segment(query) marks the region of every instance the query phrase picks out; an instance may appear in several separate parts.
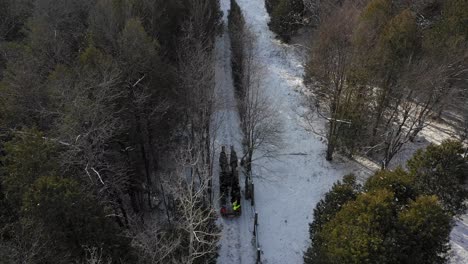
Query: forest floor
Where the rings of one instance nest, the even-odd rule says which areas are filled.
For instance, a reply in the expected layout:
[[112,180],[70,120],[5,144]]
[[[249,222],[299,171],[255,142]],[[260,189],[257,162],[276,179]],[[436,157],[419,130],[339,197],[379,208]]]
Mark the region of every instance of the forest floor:
[[[268,27],[269,16],[264,5],[264,0],[237,0],[243,12],[247,25],[255,37],[255,56],[262,69],[262,88],[276,108],[275,114],[282,125],[281,147],[277,156],[271,159],[258,159],[253,167],[257,211],[259,215],[259,242],[262,253],[262,264],[303,263],[303,254],[310,242],[308,228],[312,218],[313,208],[335,182],[347,174],[354,173],[362,181],[380,167],[375,162],[361,158],[352,161],[338,157],[332,163],[325,161],[325,152],[326,146],[321,137],[311,131],[310,124],[317,130],[323,129],[324,121],[309,124],[303,117],[308,111],[303,102],[306,89],[303,84],[304,62],[303,52],[295,45],[286,45],[277,40]],[[223,36],[217,39],[217,66],[216,70],[217,90],[217,98],[221,104],[217,114],[218,124],[215,158],[216,162],[221,145],[234,145],[239,154],[242,136],[232,85],[229,36],[226,30]],[[242,204],[243,212],[242,217],[229,219],[219,218],[222,231],[218,263],[222,264],[241,263],[254,263],[253,228],[253,217],[249,202],[243,199]],[[395,157],[394,165],[403,164],[417,149],[427,146],[430,142],[439,143],[444,139],[454,137],[447,126],[433,123],[421,132],[420,139],[416,143],[408,145],[401,154]],[[451,263],[468,263],[468,215],[457,221],[451,236],[452,254]],[[220,0],[225,23],[231,0]],[[214,182],[219,177],[215,169]],[[257,156],[263,156],[260,151]]]

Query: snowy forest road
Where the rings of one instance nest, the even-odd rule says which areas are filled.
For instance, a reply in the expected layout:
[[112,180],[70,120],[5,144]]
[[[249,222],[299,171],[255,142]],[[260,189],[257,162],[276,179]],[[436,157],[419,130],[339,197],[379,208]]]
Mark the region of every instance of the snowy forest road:
[[[219,213],[219,175],[220,167],[218,163],[219,154],[222,146],[226,146],[226,150],[229,150],[232,144],[238,153],[242,153],[242,135],[232,79],[231,54],[231,47],[229,35],[227,31],[227,17],[229,6],[229,0],[227,1],[221,1],[221,7],[224,14],[224,25],[223,34],[217,38],[215,49],[216,58],[215,75],[216,84],[215,89],[215,95],[216,99],[215,107],[216,109],[212,126],[215,136],[215,145],[213,171],[213,190],[215,207]],[[218,223],[222,229],[218,261],[219,264],[231,264],[243,263],[248,264],[255,263],[254,254],[254,247],[252,243],[253,235],[253,215],[249,201],[245,200],[244,191],[244,176],[240,172],[240,183],[242,192],[241,205],[242,212],[241,216],[232,218],[224,218],[220,216]]]

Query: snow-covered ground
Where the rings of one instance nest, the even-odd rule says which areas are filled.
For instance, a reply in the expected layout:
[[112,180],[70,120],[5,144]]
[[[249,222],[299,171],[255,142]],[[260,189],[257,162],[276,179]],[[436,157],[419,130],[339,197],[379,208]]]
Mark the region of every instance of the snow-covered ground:
[[452,264],[457,264],[468,263],[468,215],[464,215],[460,219],[456,221],[456,224],[451,233],[450,239],[451,237],[452,256],[449,263]]
[[[330,188],[334,182],[342,178],[345,174],[354,173],[363,180],[379,167],[368,160],[326,162],[324,155],[326,147],[321,138],[310,132],[301,116],[307,109],[301,104],[303,97],[298,91],[305,91],[302,83],[303,69],[303,57],[291,46],[280,43],[269,29],[267,25],[269,18],[264,5],[264,0],[237,0],[243,12],[247,25],[256,37],[255,45],[257,60],[262,69],[262,86],[271,99],[277,110],[276,116],[284,127],[282,137],[283,145],[277,158],[269,160],[261,159],[254,164],[254,176],[256,204],[259,215],[259,240],[262,252],[262,263],[270,264],[303,263],[303,254],[310,242],[308,235],[309,224],[312,220],[312,211],[316,204]],[[217,67],[216,74],[218,99],[223,103],[217,114],[218,119],[223,121],[217,134],[217,158],[220,146],[233,144],[239,152],[241,137],[238,114],[235,105],[231,74],[229,38],[226,31],[224,36],[217,40]],[[241,218],[227,219],[219,219],[223,228],[218,263],[222,264],[241,263],[254,263],[254,249],[252,241],[253,216],[247,201],[242,201],[243,214]],[[451,263],[468,263],[468,216],[464,216],[457,224],[451,235],[451,241],[453,252]],[[440,143],[441,138],[451,137],[450,133],[440,136],[440,130],[430,126],[420,134],[428,140],[410,146],[399,156],[395,158],[395,164],[402,163],[418,148],[426,146],[430,142]],[[225,21],[231,0],[220,0]],[[317,123],[316,126],[323,126],[323,123]]]

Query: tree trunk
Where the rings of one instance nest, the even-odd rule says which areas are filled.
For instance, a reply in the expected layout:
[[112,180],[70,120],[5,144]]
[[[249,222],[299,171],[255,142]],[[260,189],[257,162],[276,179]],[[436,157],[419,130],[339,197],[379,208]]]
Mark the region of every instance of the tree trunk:
[[252,169],[253,149],[251,148],[249,148],[247,158],[247,172],[250,173],[251,173]]
[[333,159],[334,147],[335,149],[334,143],[328,142],[328,144],[326,154],[326,160],[328,161],[332,161]]
[[335,150],[335,136],[336,124],[336,120],[329,120],[330,126],[327,138],[328,144],[327,142],[326,160],[328,161],[332,161],[333,159],[333,154]]

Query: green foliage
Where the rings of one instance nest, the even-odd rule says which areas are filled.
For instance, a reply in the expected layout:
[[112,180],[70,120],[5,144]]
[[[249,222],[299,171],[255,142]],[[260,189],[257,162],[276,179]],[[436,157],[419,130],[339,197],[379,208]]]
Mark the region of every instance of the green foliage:
[[466,48],[468,37],[468,2],[465,0],[447,0],[443,7],[441,19],[435,23],[435,24],[430,30],[426,32],[425,37],[424,46],[428,52],[440,55],[458,52],[463,53]]
[[107,218],[104,210],[96,200],[88,194],[83,192],[77,182],[71,179],[49,176],[39,177],[24,196],[22,211],[25,216],[34,223],[41,225],[53,240],[53,247],[59,255],[64,251],[73,253],[71,260],[84,255],[83,246],[103,248],[106,255],[125,256],[118,251],[125,250],[126,239],[118,236],[118,232],[114,222]]
[[405,10],[391,20],[385,28],[381,36],[379,53],[383,56],[384,64],[400,65],[409,59],[417,51],[419,44],[418,30],[414,14],[410,10]]
[[455,214],[462,213],[466,208],[464,202],[468,197],[468,192],[463,186],[468,176],[468,160],[462,156],[464,150],[462,144],[456,141],[445,141],[440,145],[430,145],[424,150],[420,150],[406,163],[410,174],[415,178],[415,186],[420,193],[430,195],[437,195],[443,204],[445,209]]
[[44,117],[38,114],[38,107],[46,105],[46,95],[44,92],[42,82],[47,72],[44,68],[44,62],[35,58],[34,52],[28,45],[17,43],[10,43],[4,46],[8,59],[0,87],[1,94],[6,96],[0,96],[0,107],[2,111],[3,119],[0,126],[21,128],[24,127],[37,127],[42,129],[48,125]]
[[353,36],[353,40],[356,46],[364,49],[364,52],[368,52],[370,47],[374,47],[376,44],[379,36],[385,26],[391,18],[393,10],[392,6],[392,2],[389,0],[371,0],[363,10],[359,18],[359,23],[356,32]]
[[232,70],[233,80],[235,89],[237,94],[239,98],[243,98],[243,94],[246,87],[243,87],[244,65],[245,58],[246,54],[245,47],[245,33],[246,35],[245,21],[241,10],[239,6],[235,0],[231,0],[231,5],[228,16],[228,26],[231,42],[232,58],[231,56]]
[[398,219],[399,225],[401,229],[400,232],[399,263],[445,263],[447,260],[448,245],[449,235],[451,231],[451,217],[443,211],[436,196],[419,196],[416,200],[409,203],[408,207],[399,214]]
[[145,31],[141,23],[138,19],[131,19],[127,21],[126,25],[121,33],[118,41],[119,47],[120,59],[122,63],[122,68],[128,70],[129,77],[140,78],[137,74],[142,74],[146,72],[151,71],[151,67],[156,58],[158,45]]
[[386,189],[382,189],[358,195],[356,200],[345,204],[330,221],[325,224],[315,235],[316,245],[305,254],[305,263],[417,263],[445,263],[448,250],[448,240],[451,228],[451,219],[440,206],[436,196],[421,196],[404,207],[399,206],[394,202],[395,198],[392,192]]
[[[359,139],[366,136],[367,132],[366,128],[370,126],[370,121],[367,117],[370,110],[365,99],[371,91],[368,87],[356,84],[352,84],[350,83],[348,87],[349,88],[345,98],[347,101],[343,102],[338,113],[339,119],[349,121],[350,123],[339,126],[337,145],[337,150],[346,155],[351,157],[360,152],[363,147],[365,147],[365,142]],[[358,70],[358,67],[352,67],[350,71]],[[363,78],[361,76],[357,78]]]
[[393,192],[398,203],[403,205],[416,198],[417,193],[414,187],[414,177],[408,173],[400,167],[393,171],[383,170],[379,171],[369,178],[367,180],[363,188],[367,191],[372,191],[382,189],[386,189]]
[[304,6],[302,0],[279,0],[272,2],[271,13],[271,20],[269,24],[270,29],[274,32],[278,34],[281,39],[287,42],[289,41],[291,36],[301,25],[302,16],[304,11]]
[[24,130],[16,133],[13,139],[5,144],[5,156],[2,158],[3,168],[1,168],[2,176],[2,184],[5,195],[9,202],[17,208],[21,206],[23,196],[29,188],[39,177],[55,173],[58,169],[57,158],[57,148],[54,143],[44,139],[43,134],[36,130]]
[[320,240],[319,232],[322,230],[323,226],[329,222],[341,209],[346,203],[355,200],[358,193],[359,186],[356,183],[356,179],[354,175],[348,175],[344,177],[343,182],[339,182],[335,183],[330,191],[326,193],[324,198],[320,200],[313,212],[314,216],[314,220],[310,225],[309,231],[312,244],[305,254],[304,259],[305,263],[322,263],[324,256],[321,255],[322,253],[319,248],[323,241]]
[[125,10],[130,10],[129,5],[126,4],[126,1],[102,0],[98,0],[90,12],[89,17],[88,37],[88,41],[99,49],[104,50],[113,55],[117,52],[118,46],[117,42],[119,34],[124,27],[126,20],[132,15],[128,12],[122,12]]
[[36,1],[33,15],[27,24],[28,32],[27,39],[36,56],[40,57],[43,61],[45,68],[49,70],[57,63],[72,63],[78,51],[83,44],[85,38],[88,16],[92,0],[75,1],[71,0],[64,0],[59,2],[51,0]]
[[393,205],[394,195],[389,191],[384,189],[375,192],[362,194],[358,196],[357,200],[346,204],[336,215],[333,219],[326,224],[318,235],[324,242],[320,247],[329,263],[393,263],[392,249],[388,248],[392,243],[393,237],[389,234],[392,230],[394,218],[394,210]]
[[80,64],[85,65],[97,66],[102,62],[104,58],[104,54],[98,49],[94,46],[92,46],[92,45],[88,47],[80,54],[79,59]]
[[393,6],[391,0],[371,0],[368,4],[364,9],[361,15],[361,20],[372,24],[376,29],[381,28],[385,25],[387,19],[392,16]]

